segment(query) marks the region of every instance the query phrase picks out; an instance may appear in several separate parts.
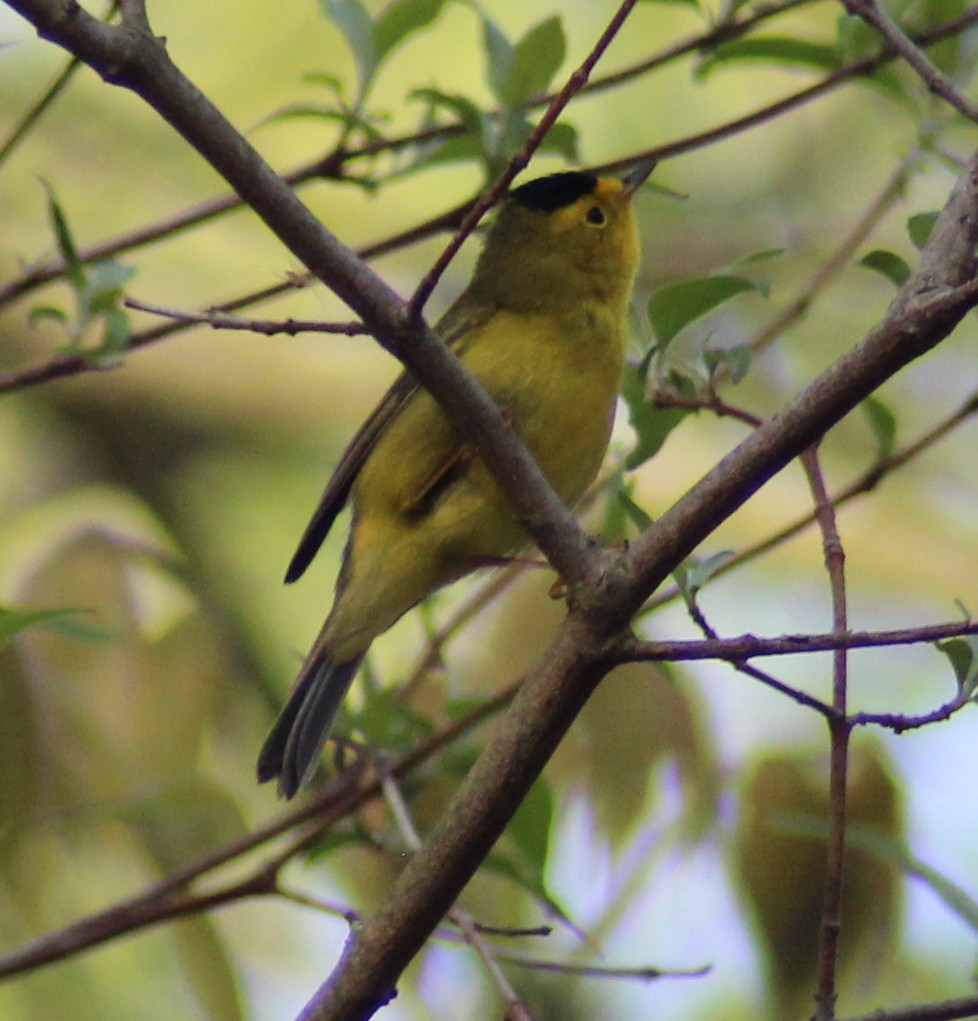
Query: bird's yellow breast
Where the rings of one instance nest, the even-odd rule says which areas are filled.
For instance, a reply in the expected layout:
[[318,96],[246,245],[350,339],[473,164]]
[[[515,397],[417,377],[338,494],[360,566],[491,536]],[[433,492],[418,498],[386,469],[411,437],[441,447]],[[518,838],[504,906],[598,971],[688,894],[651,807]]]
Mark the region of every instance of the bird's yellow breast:
[[[624,326],[619,317],[603,307],[583,305],[572,312],[527,314],[497,311],[466,340],[462,361],[499,404],[562,499],[573,504],[596,475],[607,446],[624,357]],[[427,517],[436,519],[439,529],[448,529],[444,544],[455,545],[460,532],[470,528],[485,534],[480,555],[499,556],[511,549],[518,536],[511,517],[493,480],[459,439],[430,395],[419,391],[394,421],[366,463],[353,493],[357,521],[369,532],[384,519],[389,527],[398,519],[400,528],[423,528]],[[429,492],[438,498],[426,502]]]

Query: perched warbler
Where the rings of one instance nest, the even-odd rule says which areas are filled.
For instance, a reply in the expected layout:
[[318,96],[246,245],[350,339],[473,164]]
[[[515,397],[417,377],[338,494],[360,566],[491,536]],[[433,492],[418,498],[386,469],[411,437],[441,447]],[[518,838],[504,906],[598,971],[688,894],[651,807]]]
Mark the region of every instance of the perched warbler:
[[[577,501],[597,474],[609,440],[626,350],[628,305],[639,258],[638,234],[630,201],[653,167],[647,163],[621,180],[568,171],[532,181],[509,192],[489,230],[471,282],[438,323],[437,331],[503,410],[559,496],[570,505]],[[274,725],[258,758],[259,781],[278,778],[279,793],[291,799],[315,766],[332,721],[371,642],[431,592],[524,546],[528,539],[491,476],[469,444],[455,432],[432,397],[406,373],[397,380],[345,451],[289,566],[285,581],[295,581],[310,563],[347,500],[352,500],[352,522],[332,609],[302,667],[290,699]]]

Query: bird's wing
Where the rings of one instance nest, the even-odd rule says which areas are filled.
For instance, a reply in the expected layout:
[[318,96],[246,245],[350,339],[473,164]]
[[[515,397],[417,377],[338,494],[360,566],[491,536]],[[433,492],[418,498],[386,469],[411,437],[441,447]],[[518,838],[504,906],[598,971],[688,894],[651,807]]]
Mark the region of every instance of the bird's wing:
[[[357,476],[382,434],[418,390],[418,383],[410,373],[404,372],[399,376],[355,435],[341,457],[291,560],[285,576],[286,584],[295,581],[303,574],[320,548],[335,520],[345,505]],[[466,339],[492,315],[492,309],[471,306],[461,298],[448,311],[436,327],[443,340],[459,355],[464,351]]]

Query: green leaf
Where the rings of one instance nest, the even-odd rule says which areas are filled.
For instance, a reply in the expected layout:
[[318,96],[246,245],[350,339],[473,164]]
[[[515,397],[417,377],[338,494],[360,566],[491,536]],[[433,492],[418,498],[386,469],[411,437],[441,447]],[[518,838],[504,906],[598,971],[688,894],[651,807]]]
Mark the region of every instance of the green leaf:
[[792,37],[775,37],[771,36],[742,39],[723,44],[709,54],[696,70],[696,78],[704,79],[721,64],[742,61],[767,62],[782,66],[786,65],[803,66],[826,72],[836,71],[841,64],[836,46],[810,42]]
[[685,572],[685,581],[689,594],[695,596],[706,584],[713,577],[734,557],[734,550],[723,550],[701,560],[691,558],[684,562]]
[[971,635],[935,643],[937,649],[947,657],[953,669],[958,687],[960,697],[969,699],[978,687],[978,636]]
[[546,869],[551,829],[554,817],[555,801],[549,785],[543,778],[538,778],[520,805],[505,831],[516,846],[525,865],[529,866],[533,874],[542,878]]
[[654,524],[653,518],[639,505],[632,498],[630,489],[621,488],[615,494],[617,502],[627,518],[640,532],[646,530]]
[[410,91],[408,99],[421,99],[427,102],[432,111],[439,109],[443,109],[454,115],[467,130],[475,134],[482,134],[485,117],[482,112],[474,102],[463,95],[445,93],[433,88],[420,88]]
[[30,310],[28,319],[31,323],[44,319],[52,319],[63,325],[67,325],[71,318],[62,309],[51,306],[37,306]]
[[748,344],[737,344],[726,348],[716,349],[707,347],[703,353],[704,362],[711,377],[715,376],[721,368],[726,370],[727,376],[732,383],[737,384],[743,380],[750,368],[752,361],[752,350]]
[[39,627],[46,631],[93,641],[102,640],[109,637],[107,632],[78,623],[76,618],[82,615],[92,614],[91,610],[75,608],[33,609],[0,606],[0,645],[5,644],[21,631],[31,627]]
[[621,392],[629,411],[629,420],[637,435],[637,444],[625,459],[625,467],[630,470],[636,468],[656,454],[668,436],[693,410],[689,408],[658,408],[645,394],[645,374],[641,367],[629,362],[624,369]]
[[758,286],[747,278],[732,276],[718,275],[665,286],[654,292],[648,303],[648,315],[660,349],[664,350],[684,327],[701,318],[740,293],[758,290]]
[[94,316],[114,310],[122,294],[122,286],[135,275],[135,269],[121,264],[113,260],[105,260],[94,267],[88,279],[85,290],[86,294],[85,304],[89,313]]
[[870,252],[858,261],[858,265],[879,273],[891,281],[895,286],[900,287],[906,281],[910,274],[910,267],[904,259],[891,251],[877,249]]
[[531,28],[514,48],[505,79],[500,82],[497,95],[503,104],[511,108],[523,107],[529,100],[546,91],[558,69],[564,61],[566,48],[564,33],[559,15],[555,15]]
[[554,125],[543,138],[538,151],[542,153],[549,153],[561,156],[569,163],[577,162],[579,157],[577,130],[570,124],[559,122]]
[[509,76],[515,55],[515,48],[509,41],[495,22],[483,14],[483,45],[487,60],[489,85],[495,97],[501,100],[505,84]]
[[936,211],[932,212],[915,214],[907,220],[907,228],[910,239],[917,248],[921,249],[926,245],[939,213]]
[[374,25],[368,12],[359,0],[320,0],[321,6],[328,17],[341,31],[354,58],[358,70],[359,84],[361,93],[365,90],[376,70],[378,62],[374,36]]
[[129,343],[131,332],[129,317],[122,308],[113,308],[104,313],[104,330],[102,344],[96,353],[103,357],[115,355],[125,350]]
[[922,880],[940,899],[947,906],[978,935],[978,902],[961,887],[944,875],[914,856],[908,847],[901,841],[885,834],[874,828],[856,824],[847,829],[847,840],[851,846],[860,848],[887,862],[894,864],[905,874]]
[[85,280],[84,270],[70,229],[67,220],[51,186],[46,182],[42,182],[47,193],[48,209],[59,251],[66,266],[66,275],[69,281],[76,290],[80,290],[84,286]]
[[395,48],[401,44],[412,34],[424,28],[438,16],[445,4],[446,0],[396,0],[382,10],[373,27],[373,42],[377,64],[383,61]]
[[877,446],[876,456],[878,461],[884,461],[892,455],[895,446],[896,430],[896,417],[888,405],[874,395],[863,401],[860,406],[867,418]]

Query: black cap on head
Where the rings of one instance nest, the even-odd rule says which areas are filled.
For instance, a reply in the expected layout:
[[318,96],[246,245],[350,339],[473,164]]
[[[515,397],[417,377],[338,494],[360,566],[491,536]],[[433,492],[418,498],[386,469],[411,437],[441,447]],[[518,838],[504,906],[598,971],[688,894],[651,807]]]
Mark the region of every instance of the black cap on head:
[[534,180],[520,186],[510,192],[510,199],[526,208],[543,212],[551,212],[569,205],[594,191],[598,179],[593,175],[581,172],[563,172]]

